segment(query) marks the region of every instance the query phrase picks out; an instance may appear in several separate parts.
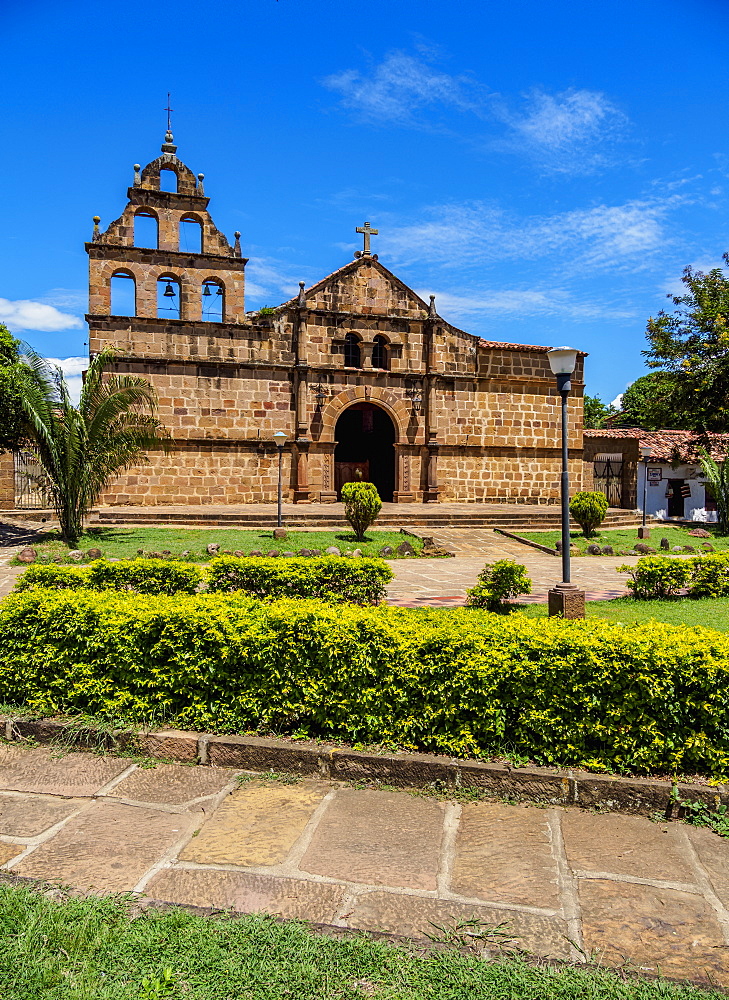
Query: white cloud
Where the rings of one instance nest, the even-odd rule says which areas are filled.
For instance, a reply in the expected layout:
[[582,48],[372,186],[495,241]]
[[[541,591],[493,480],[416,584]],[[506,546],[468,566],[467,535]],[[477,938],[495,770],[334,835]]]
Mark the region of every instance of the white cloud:
[[277,261],[264,257],[251,259],[246,269],[246,299],[256,300],[260,304],[276,305],[283,301],[286,301],[298,292],[298,280],[303,280],[307,275],[301,274],[298,278],[292,276],[291,271],[287,273],[284,265]]
[[358,120],[376,124],[455,131],[455,123],[439,118],[440,113],[448,109],[470,114],[480,120],[462,138],[488,148],[526,156],[548,173],[567,174],[591,173],[609,162],[611,147],[624,137],[629,120],[603,92],[573,88],[552,94],[538,87],[519,102],[489,90],[487,86],[467,74],[453,75],[440,71],[431,64],[438,55],[420,44],[421,58],[402,51],[392,51],[379,63],[362,70],[350,68],[324,78],[322,84],[339,95],[341,105]]
[[539,161],[542,166],[552,172],[569,174],[590,172],[604,163],[606,158],[602,148],[607,141],[619,138],[628,122],[626,116],[613,105],[605,94],[595,91],[570,89],[553,95],[537,89],[527,97],[524,112],[513,112],[502,106],[502,117],[512,136],[501,143],[502,147],[517,152],[526,153]]
[[340,94],[343,106],[354,111],[360,119],[379,122],[390,122],[413,125],[424,124],[415,113],[429,106],[444,105],[463,110],[477,111],[480,103],[471,92],[476,85],[465,76],[457,77],[435,70],[424,61],[400,51],[394,51],[388,54],[381,63],[364,72],[354,69],[349,69],[326,77],[322,82],[327,88]]
[[82,327],[82,320],[78,317],[62,312],[54,306],[43,302],[32,300],[11,300],[4,298],[0,298],[0,322],[6,323],[13,333],[25,331],[55,332]]
[[51,358],[46,359],[49,364],[59,367],[63,371],[71,399],[74,405],[78,405],[82,384],[82,373],[88,368],[89,362],[88,356],[70,357],[65,359]]
[[616,410],[620,410],[622,405],[623,393],[621,393],[612,400],[609,405]]
[[668,242],[663,223],[670,209],[680,201],[677,195],[666,199],[638,200],[615,206],[601,205],[549,216],[514,217],[496,207],[479,202],[436,206],[425,210],[430,219],[413,225],[387,230],[387,253],[402,265],[430,259],[435,251],[443,265],[464,266],[499,261],[542,258],[549,254],[559,254],[560,268],[568,261],[583,268],[626,267],[633,269],[647,264],[647,256],[659,250],[664,250]]
[[40,302],[50,305],[62,310],[67,309],[76,310],[84,312],[87,310],[88,298],[88,289],[80,289],[54,288],[39,298]]

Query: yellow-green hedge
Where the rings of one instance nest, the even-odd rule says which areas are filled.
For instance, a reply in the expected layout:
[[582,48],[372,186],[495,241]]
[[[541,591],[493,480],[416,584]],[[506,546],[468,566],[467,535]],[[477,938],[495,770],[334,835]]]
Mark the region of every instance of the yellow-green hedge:
[[26,704],[38,710],[162,717],[178,725],[201,730],[297,732],[464,755],[512,750],[542,763],[580,764],[638,771],[729,772],[729,635],[654,623],[628,628],[597,621],[573,623],[498,616],[484,611],[344,606],[292,600],[264,603],[242,595],[145,596],[112,592],[34,590],[9,596],[0,606],[0,701]]
[[203,587],[211,592],[224,593],[242,591],[260,599],[273,599],[285,597],[313,598],[334,602],[351,602],[361,604],[376,604],[385,596],[387,583],[394,577],[391,568],[382,559],[327,556],[312,558],[273,558],[220,556],[213,559],[207,571],[175,560],[135,559],[114,561],[99,559],[86,566],[31,565],[16,582],[15,591],[20,592],[38,587],[62,590],[84,589],[99,590],[124,590],[144,594],[194,593]]

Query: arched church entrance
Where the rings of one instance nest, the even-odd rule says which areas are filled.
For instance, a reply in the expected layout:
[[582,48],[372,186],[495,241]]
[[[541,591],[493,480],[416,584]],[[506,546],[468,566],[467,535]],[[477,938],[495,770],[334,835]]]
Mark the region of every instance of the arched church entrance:
[[335,429],[335,482],[338,499],[345,483],[360,480],[371,482],[375,485],[383,502],[392,502],[395,489],[395,427],[389,415],[381,408],[368,402],[355,403],[343,412],[337,421]]

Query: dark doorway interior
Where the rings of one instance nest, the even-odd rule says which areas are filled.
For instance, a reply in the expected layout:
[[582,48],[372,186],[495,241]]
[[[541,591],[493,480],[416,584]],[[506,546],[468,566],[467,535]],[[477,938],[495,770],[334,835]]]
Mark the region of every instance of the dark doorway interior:
[[343,483],[357,479],[355,470],[359,469],[364,480],[374,483],[383,502],[392,502],[395,488],[395,427],[385,411],[369,403],[358,403],[348,408],[338,419],[335,431],[336,446],[334,455],[337,478],[337,489],[338,495]]
[[668,501],[667,512],[669,517],[678,517],[683,518],[685,509],[685,499],[681,492],[685,481],[682,479],[668,479]]

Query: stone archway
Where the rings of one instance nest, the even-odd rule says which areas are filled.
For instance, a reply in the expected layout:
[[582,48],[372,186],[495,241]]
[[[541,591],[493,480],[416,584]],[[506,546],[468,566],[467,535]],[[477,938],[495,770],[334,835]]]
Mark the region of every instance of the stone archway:
[[[335,434],[339,419],[347,409],[358,403],[370,404],[385,414],[390,421],[394,431],[393,450],[395,454],[393,478],[394,495],[390,495],[390,499],[395,502],[413,499],[408,495],[410,474],[409,461],[400,454],[408,427],[409,411],[405,401],[387,389],[376,386],[358,385],[342,390],[328,400],[321,410],[318,432],[312,435],[315,445],[320,470],[317,475],[321,486],[320,500],[330,502],[337,500],[335,460],[337,441]],[[409,481],[404,494],[403,480]]]
[[361,480],[374,483],[383,502],[392,502],[396,487],[396,455],[395,451],[396,429],[391,418],[384,409],[370,402],[358,402],[345,409],[339,417],[335,427],[335,447],[334,451],[335,487],[338,497],[345,483]]

